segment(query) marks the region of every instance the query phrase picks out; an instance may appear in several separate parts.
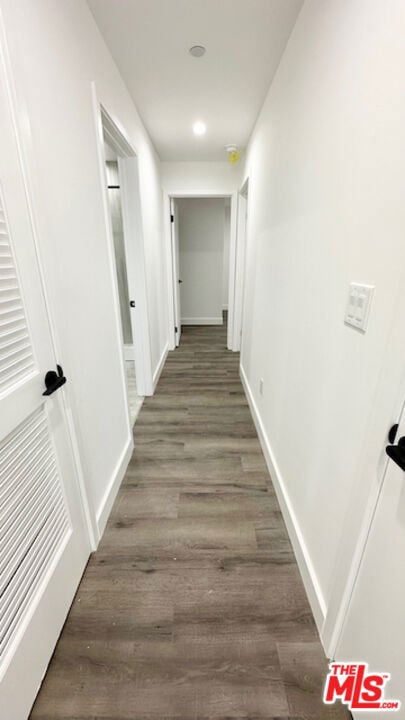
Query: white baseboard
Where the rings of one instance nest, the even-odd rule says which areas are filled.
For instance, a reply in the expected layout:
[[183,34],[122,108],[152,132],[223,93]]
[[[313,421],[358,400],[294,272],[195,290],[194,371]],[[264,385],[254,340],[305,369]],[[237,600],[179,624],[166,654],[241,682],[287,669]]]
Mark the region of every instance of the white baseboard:
[[134,346],[129,344],[124,344],[124,358],[126,361],[129,360],[134,360],[135,356],[134,355]]
[[101,538],[105,529],[109,516],[117,494],[132,455],[134,445],[132,435],[128,441],[123,451],[114,471],[108,486],[105,492],[97,514],[97,522],[99,533],[99,537]]
[[168,344],[167,342],[162,353],[158,364],[153,374],[153,393],[155,390],[157,385],[167,357],[168,353]]
[[281,472],[274,455],[244,370],[240,364],[240,375],[267,465],[277,496],[283,516],[295,554],[297,562],[317,627],[320,634],[326,615],[326,604],[307,548],[295,513],[290,500]]
[[223,325],[223,319],[221,315],[217,317],[205,317],[185,318],[181,318],[181,325]]

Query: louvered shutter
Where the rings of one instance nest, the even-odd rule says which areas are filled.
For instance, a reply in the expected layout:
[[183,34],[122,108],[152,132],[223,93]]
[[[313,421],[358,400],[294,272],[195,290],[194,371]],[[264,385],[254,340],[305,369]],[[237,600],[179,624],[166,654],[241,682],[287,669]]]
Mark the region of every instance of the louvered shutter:
[[11,246],[9,230],[2,195],[0,191],[0,394],[23,378],[34,369],[34,360],[30,338],[20,290],[16,265]]
[[70,527],[60,481],[54,450],[51,441],[47,419],[43,411],[38,410],[0,444],[0,642],[0,657],[6,649],[31,598],[46,572],[60,544]]

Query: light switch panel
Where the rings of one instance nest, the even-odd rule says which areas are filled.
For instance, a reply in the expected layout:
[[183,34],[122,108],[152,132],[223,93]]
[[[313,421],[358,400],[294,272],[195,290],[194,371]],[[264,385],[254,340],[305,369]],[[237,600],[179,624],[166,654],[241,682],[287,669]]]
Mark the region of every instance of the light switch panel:
[[351,283],[349,286],[349,294],[344,321],[345,323],[365,332],[366,331],[372,298],[374,290],[374,286],[366,285],[362,285],[355,283]]

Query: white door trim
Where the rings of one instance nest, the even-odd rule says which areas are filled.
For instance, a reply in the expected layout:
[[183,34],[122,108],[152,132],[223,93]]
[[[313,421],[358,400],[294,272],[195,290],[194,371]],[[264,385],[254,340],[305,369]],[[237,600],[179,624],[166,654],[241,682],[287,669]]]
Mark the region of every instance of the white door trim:
[[179,258],[179,245],[178,222],[178,209],[174,198],[170,198],[170,216],[171,242],[170,246],[171,250],[172,274],[173,292],[173,302],[175,341],[176,348],[178,347],[181,339],[182,324],[181,307],[180,279],[179,275],[180,271]]
[[165,242],[167,250],[168,315],[169,323],[168,333],[169,341],[169,350],[174,350],[176,346],[175,331],[174,295],[175,289],[175,284],[173,275],[174,261],[172,244],[171,223],[170,219],[172,199],[189,199],[193,198],[214,199],[231,198],[231,217],[229,263],[228,323],[227,346],[229,350],[236,350],[234,339],[234,304],[236,261],[236,245],[237,193],[227,192],[214,193],[210,191],[203,191],[199,190],[184,192],[165,192],[163,200]]

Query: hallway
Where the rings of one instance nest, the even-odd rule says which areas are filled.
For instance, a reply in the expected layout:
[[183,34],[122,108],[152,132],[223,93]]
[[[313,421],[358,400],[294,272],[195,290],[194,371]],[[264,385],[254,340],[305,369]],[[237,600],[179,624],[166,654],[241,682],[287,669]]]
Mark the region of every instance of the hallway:
[[180,348],[169,355],[155,396],[146,398],[135,427],[135,451],[99,548],[90,560],[31,715],[32,720],[127,720],[154,719],[201,720],[216,719],[317,720],[347,718],[340,704],[327,709],[321,702],[326,662],[238,375],[239,355],[226,351],[226,325],[184,328]]

